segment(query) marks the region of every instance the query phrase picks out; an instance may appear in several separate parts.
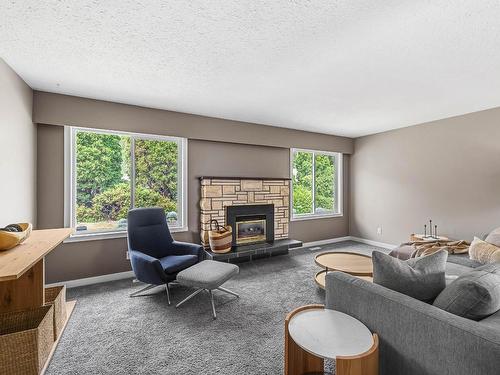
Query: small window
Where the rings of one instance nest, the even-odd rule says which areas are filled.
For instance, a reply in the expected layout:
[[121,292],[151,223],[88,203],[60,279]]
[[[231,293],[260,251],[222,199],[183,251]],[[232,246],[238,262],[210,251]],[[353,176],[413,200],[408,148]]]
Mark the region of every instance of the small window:
[[186,139],[179,138],[77,128],[70,128],[68,142],[70,146],[69,201],[69,225],[74,228],[76,235],[125,232],[127,228],[127,216],[129,209],[136,207],[161,207],[165,209],[169,226],[173,231],[184,229],[186,223],[185,206],[186,195],[185,172],[186,156]]
[[292,200],[292,220],[296,220],[321,217],[342,215],[342,199],[341,195],[342,169],[342,154],[337,153],[295,149],[291,149],[291,156]]

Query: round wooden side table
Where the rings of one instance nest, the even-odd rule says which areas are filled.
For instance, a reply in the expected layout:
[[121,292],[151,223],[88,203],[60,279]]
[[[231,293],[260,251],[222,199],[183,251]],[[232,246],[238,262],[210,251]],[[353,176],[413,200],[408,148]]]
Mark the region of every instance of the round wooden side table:
[[[325,288],[326,280],[325,282],[326,275],[328,271],[326,270],[321,270],[315,274],[315,281],[317,285],[323,289]],[[373,277],[371,276],[355,276],[361,279],[365,280],[369,282],[373,282]]]
[[324,269],[315,275],[315,281],[321,288],[325,289],[325,276],[330,271],[341,271],[361,278],[371,282],[373,281],[373,266],[371,257],[367,255],[357,253],[341,252],[336,252],[330,251],[328,252],[320,253],[315,258],[315,263]]
[[360,321],[348,315],[341,312],[325,308],[321,305],[308,305],[296,309],[289,314],[285,320],[285,375],[303,375],[309,373],[322,373],[324,369],[324,359],[336,360],[336,375],[378,375],[378,336],[371,333],[367,327]]

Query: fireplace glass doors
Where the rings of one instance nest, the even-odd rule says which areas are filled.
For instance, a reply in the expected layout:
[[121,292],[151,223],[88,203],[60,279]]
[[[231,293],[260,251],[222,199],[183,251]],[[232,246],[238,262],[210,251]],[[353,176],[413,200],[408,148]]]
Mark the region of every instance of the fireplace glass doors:
[[245,245],[262,242],[268,242],[270,243],[274,241],[274,204],[263,204],[261,205],[235,205],[226,207],[226,223],[233,228],[233,246]]
[[266,222],[265,217],[248,217],[242,216],[244,217],[236,217],[236,245],[248,244],[249,243],[266,242]]

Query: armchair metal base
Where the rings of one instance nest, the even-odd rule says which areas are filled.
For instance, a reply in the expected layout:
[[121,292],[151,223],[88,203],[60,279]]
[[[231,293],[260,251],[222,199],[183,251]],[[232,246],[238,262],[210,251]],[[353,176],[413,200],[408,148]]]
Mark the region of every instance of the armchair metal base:
[[[198,294],[204,291],[206,291],[209,293],[210,297],[213,319],[217,318],[214,301],[212,289],[206,289],[202,288],[197,290],[188,296],[176,305],[176,309],[177,308]],[[225,292],[239,298],[238,294],[227,289],[222,287],[215,288],[217,289],[224,292]]]
[[[129,297],[140,297],[150,295],[148,294],[141,294],[153,288],[161,286],[162,285],[149,284],[143,288],[129,295]],[[165,285],[165,286],[167,297],[168,305],[171,305],[170,297],[169,286],[167,282]]]

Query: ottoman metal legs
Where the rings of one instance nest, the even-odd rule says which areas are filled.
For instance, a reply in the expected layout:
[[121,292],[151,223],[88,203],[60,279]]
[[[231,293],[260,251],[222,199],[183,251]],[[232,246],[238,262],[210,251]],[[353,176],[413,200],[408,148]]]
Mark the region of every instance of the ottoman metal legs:
[[[198,294],[203,291],[207,291],[209,293],[210,297],[211,304],[213,317],[215,320],[217,318],[215,307],[213,295],[213,290],[211,289],[206,289],[202,288],[197,290],[184,299],[176,305],[176,309],[177,308]],[[239,298],[238,294],[227,289],[222,287],[219,287],[215,289],[217,289],[237,297]]]

